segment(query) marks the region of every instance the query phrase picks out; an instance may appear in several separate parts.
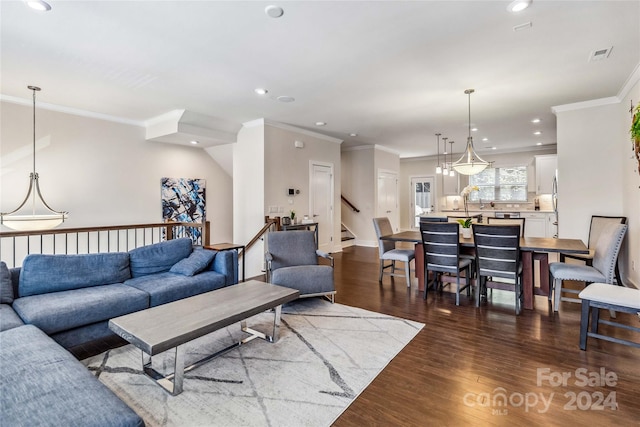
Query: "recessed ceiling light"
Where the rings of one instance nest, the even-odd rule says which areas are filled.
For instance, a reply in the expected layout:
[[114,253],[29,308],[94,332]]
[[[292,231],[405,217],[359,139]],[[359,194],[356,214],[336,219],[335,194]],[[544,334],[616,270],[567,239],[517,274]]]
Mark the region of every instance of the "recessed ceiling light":
[[482,138],[483,143],[484,142],[487,142],[488,140],[488,138],[484,137],[486,138]]
[[268,93],[268,90],[263,88],[258,88],[254,89],[254,92],[259,95],[264,95]]
[[496,150],[498,148],[494,146],[490,148],[493,150]]
[[294,102],[295,100],[296,99],[290,96],[280,96],[276,98],[278,99],[277,100],[281,102]]
[[541,119],[537,118],[535,118],[530,121],[533,123],[540,123],[541,121]]
[[356,133],[350,133],[350,136],[352,137],[356,137],[359,135]]
[[265,7],[265,12],[269,17],[274,18],[279,18],[284,15],[283,14],[284,12],[282,8],[278,6],[272,5]]
[[325,126],[326,124],[326,122],[323,122],[319,121],[314,123],[316,124],[314,125],[319,126]]
[[194,145],[198,145],[199,143],[199,141],[195,140],[191,140],[190,143]]
[[470,130],[474,132],[478,131],[478,128],[475,127]]
[[532,133],[535,135],[540,135],[543,133],[540,131],[536,131]]
[[31,8],[38,11],[47,11],[51,10],[51,6],[46,2],[42,0],[25,0],[25,3]]
[[508,5],[507,10],[511,12],[516,13],[521,11],[529,7],[532,1],[533,0],[515,0]]
[[542,142],[535,143],[537,144],[535,145],[539,146],[543,144]]

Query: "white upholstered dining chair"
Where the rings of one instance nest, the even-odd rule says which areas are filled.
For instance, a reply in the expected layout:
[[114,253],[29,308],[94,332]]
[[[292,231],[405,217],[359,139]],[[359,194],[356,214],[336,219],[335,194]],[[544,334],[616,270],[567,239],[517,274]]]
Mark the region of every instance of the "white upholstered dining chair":
[[593,261],[591,266],[587,265],[571,264],[564,262],[557,262],[549,264],[550,282],[549,302],[554,295],[554,310],[558,312],[560,301],[580,302],[578,298],[562,297],[562,292],[579,294],[580,290],[564,288],[562,285],[564,280],[584,281],[586,285],[598,282],[612,285],[614,281],[617,259],[627,228],[627,224],[609,223],[603,226],[594,249]]

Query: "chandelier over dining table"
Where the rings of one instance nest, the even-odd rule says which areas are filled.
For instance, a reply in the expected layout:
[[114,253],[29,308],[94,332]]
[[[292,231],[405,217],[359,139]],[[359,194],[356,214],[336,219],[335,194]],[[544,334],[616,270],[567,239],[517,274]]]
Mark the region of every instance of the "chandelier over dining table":
[[473,141],[471,134],[471,111],[470,102],[471,94],[476,91],[473,89],[468,89],[463,92],[468,95],[468,135],[466,148],[462,155],[457,161],[452,164],[452,168],[459,173],[465,175],[474,175],[483,171],[490,163],[481,158],[474,150]]

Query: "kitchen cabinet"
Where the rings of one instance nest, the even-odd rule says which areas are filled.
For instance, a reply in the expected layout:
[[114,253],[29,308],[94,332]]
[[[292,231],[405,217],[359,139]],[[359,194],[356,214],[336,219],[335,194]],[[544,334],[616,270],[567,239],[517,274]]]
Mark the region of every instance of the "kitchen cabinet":
[[557,165],[557,155],[540,155],[535,157],[536,192],[538,194],[551,194],[553,190],[553,179],[556,175]]
[[450,196],[459,195],[460,192],[458,182],[458,173],[454,177],[446,176],[442,176],[443,188],[443,195]]
[[525,218],[525,237],[547,237],[547,222],[548,224],[547,214],[543,213],[528,213],[522,212],[521,217]]
[[521,212],[521,217],[525,218],[525,237],[554,237],[557,233],[557,225],[554,224],[555,220],[555,213],[537,212]]

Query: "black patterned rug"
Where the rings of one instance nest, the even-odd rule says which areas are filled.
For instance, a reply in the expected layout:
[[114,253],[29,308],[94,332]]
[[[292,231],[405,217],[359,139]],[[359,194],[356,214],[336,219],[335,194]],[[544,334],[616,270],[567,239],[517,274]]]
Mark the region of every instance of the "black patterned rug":
[[[258,339],[225,353],[185,374],[183,394],[172,396],[143,374],[141,368],[141,352],[130,344],[84,360],[84,364],[107,386],[141,416],[149,426],[329,426],[422,328],[423,324],[339,304],[332,304],[320,298],[299,300],[284,307],[280,329],[280,340],[274,344]],[[186,348],[186,365],[199,360],[246,336],[237,324],[190,342]],[[154,369],[166,373],[172,372],[173,350],[153,357]],[[264,313],[248,319],[248,327],[268,331],[273,321],[273,313]]]

